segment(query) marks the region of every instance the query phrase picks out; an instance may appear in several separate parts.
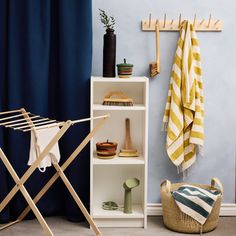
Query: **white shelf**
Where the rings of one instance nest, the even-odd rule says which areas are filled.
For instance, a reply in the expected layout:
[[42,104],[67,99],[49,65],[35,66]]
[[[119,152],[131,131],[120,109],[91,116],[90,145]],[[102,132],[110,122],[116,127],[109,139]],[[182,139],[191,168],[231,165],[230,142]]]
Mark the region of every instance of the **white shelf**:
[[116,82],[120,83],[127,82],[141,82],[145,83],[146,81],[146,77],[138,77],[122,78],[117,77],[113,78],[108,77],[104,78],[106,77],[93,76],[92,78],[93,82]]
[[137,218],[144,218],[144,216],[143,209],[141,205],[133,205],[133,213],[129,214],[124,213],[122,210],[115,210],[109,211],[111,210],[105,210],[100,206],[95,206],[94,209],[93,214],[93,218]]
[[94,104],[92,107],[92,110],[118,110],[116,111],[120,110],[135,111],[133,110],[137,111],[141,111],[146,109],[144,105],[140,104],[136,104],[132,106],[110,106],[98,104]]
[[96,153],[93,158],[93,164],[96,165],[144,165],[145,163],[143,156],[135,157],[121,157],[117,156],[111,159],[101,159],[97,158]]

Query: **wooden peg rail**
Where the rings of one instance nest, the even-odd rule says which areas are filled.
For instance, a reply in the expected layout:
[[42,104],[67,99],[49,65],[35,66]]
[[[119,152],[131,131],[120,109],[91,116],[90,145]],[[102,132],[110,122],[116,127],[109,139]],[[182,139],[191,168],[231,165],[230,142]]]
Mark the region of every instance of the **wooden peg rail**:
[[[151,14],[149,14],[149,18],[146,20],[142,20],[142,26],[141,26],[143,31],[155,31],[155,26],[157,21],[159,25],[159,31],[180,31],[181,23],[185,20],[183,19],[181,13],[178,20],[171,19],[167,19],[167,15],[165,14],[162,20],[160,19],[152,19]],[[199,19],[198,21],[196,14],[195,14],[193,19],[191,20],[190,20],[193,25],[195,29],[195,31],[210,32],[221,32],[223,29],[223,22],[219,19],[213,20],[211,13],[208,19]]]

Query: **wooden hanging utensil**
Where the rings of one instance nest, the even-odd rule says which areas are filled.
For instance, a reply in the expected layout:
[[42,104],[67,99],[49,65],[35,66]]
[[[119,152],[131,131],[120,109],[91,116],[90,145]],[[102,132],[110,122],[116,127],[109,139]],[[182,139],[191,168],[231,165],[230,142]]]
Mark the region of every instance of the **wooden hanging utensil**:
[[139,155],[137,151],[137,149],[134,149],[132,143],[130,132],[130,119],[128,118],[126,118],[126,121],[125,125],[126,123],[125,131],[126,129],[125,142],[123,150],[122,148],[119,154],[120,157],[138,157]]
[[159,44],[159,26],[158,19],[155,26],[156,36],[156,62],[151,62],[149,66],[150,70],[150,76],[153,77],[154,77],[160,73],[160,61]]

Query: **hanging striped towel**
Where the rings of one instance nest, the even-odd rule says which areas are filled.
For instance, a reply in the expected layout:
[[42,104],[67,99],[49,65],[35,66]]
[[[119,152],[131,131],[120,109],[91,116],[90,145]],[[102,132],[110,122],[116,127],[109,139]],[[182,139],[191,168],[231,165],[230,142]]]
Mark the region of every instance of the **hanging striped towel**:
[[201,75],[201,67],[199,43],[192,25],[188,21],[184,21],[181,30],[177,49],[174,60],[168,94],[163,121],[165,129],[167,132],[167,137],[166,146],[168,155],[172,162],[177,166],[179,171],[182,172],[189,168],[196,160],[197,149],[201,151],[204,143],[204,129],[203,124],[204,112],[203,89],[203,85]]
[[188,215],[198,222],[202,225],[204,224],[208,217],[211,212],[215,202],[216,201],[219,194],[221,194],[220,191],[216,190],[208,190],[204,189],[191,185],[182,185],[182,186],[172,193],[172,195],[176,202],[182,212]]

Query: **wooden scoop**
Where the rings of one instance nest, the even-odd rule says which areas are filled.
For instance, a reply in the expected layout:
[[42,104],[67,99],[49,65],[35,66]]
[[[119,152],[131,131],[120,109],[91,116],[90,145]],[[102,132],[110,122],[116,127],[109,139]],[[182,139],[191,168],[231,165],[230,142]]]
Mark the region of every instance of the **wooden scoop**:
[[128,118],[126,118],[126,121],[125,125],[126,123],[125,131],[126,129],[125,142],[123,150],[122,148],[119,154],[120,157],[135,157],[139,156],[137,150],[138,149],[134,149],[132,143],[130,132],[130,119]]

